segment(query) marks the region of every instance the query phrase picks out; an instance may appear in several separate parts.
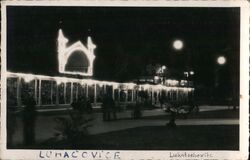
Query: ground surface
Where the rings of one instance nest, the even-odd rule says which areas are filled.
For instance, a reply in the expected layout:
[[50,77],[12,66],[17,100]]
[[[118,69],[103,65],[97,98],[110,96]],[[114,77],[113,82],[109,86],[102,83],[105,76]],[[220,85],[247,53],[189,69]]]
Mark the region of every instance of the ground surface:
[[[81,143],[74,147],[78,149],[96,149],[100,150],[104,149],[115,150],[115,149],[122,150],[238,150],[239,148],[239,125],[214,125],[198,126],[200,125],[193,126],[187,125],[189,126],[179,126],[174,129],[169,128],[165,126],[155,126],[139,127],[131,129],[121,130],[123,131],[117,131],[95,135],[91,137],[81,139],[82,143]],[[60,146],[55,146],[59,144],[54,143],[48,141],[43,147],[66,149],[64,148],[72,149],[72,146],[68,145]]]
[[[237,149],[238,145],[239,129],[238,131],[239,121],[239,111],[230,110],[226,107],[219,106],[215,107],[203,106],[198,114],[191,114],[186,117],[180,116],[177,117],[176,123],[178,127],[175,129],[170,129],[165,126],[169,119],[169,114],[159,109],[147,111],[143,111],[143,115],[142,119],[135,120],[131,118],[131,111],[126,111],[117,113],[118,119],[119,120],[107,122],[102,122],[102,113],[94,113],[90,116],[95,119],[90,123],[94,126],[89,128],[90,136],[87,138],[83,137],[79,138],[79,143],[78,148],[85,149],[228,149],[226,150]],[[37,117],[35,129],[36,137],[36,146],[30,146],[30,148],[60,148],[64,147],[69,148],[73,148],[68,142],[62,142],[52,143],[51,139],[55,132],[55,117],[68,117],[66,113],[60,114],[55,112],[50,114],[41,114]],[[22,145],[22,122],[20,117],[17,117],[17,123],[15,128],[13,148],[27,148]]]

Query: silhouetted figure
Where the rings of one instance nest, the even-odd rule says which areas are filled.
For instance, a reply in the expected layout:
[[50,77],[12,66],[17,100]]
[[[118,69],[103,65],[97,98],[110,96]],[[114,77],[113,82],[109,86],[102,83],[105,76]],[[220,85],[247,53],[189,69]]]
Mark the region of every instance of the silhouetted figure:
[[77,110],[79,106],[77,105],[79,105],[78,102],[79,101],[73,101],[71,104],[71,106],[73,110]]
[[102,109],[103,113],[103,121],[110,121],[111,119],[111,111],[113,115],[113,119],[117,119],[116,114],[116,110],[114,101],[112,97],[108,95],[105,95],[103,99]]
[[142,105],[138,102],[136,102],[136,104],[132,113],[132,115],[134,119],[138,119],[142,117],[141,106]]
[[112,97],[110,95],[109,99],[109,103],[113,116],[113,120],[117,120],[116,112],[116,108],[115,103]]
[[154,103],[156,106],[157,100],[157,93],[155,91],[154,96]]
[[23,132],[24,144],[27,146],[31,145],[35,143],[35,127],[36,117],[37,115],[35,107],[36,103],[33,97],[29,95],[28,96],[24,98],[24,102],[23,103],[25,106],[22,116],[23,120]]
[[162,110],[164,102],[164,97],[162,96],[161,95],[159,100],[160,102],[160,106]]
[[10,147],[13,145],[13,136],[15,132],[16,124],[17,123],[16,120],[16,115],[15,110],[16,112],[16,107],[14,107],[8,106],[7,109],[7,146]]
[[175,122],[177,113],[178,103],[174,102],[171,103],[170,112],[170,119],[168,123],[166,125],[171,128],[175,128],[176,127],[176,123]]
[[90,99],[88,97],[85,102],[85,106],[87,113],[92,113],[93,110]]
[[102,107],[103,117],[103,121],[107,121],[110,120],[110,115],[108,103],[108,97],[106,94],[103,99]]

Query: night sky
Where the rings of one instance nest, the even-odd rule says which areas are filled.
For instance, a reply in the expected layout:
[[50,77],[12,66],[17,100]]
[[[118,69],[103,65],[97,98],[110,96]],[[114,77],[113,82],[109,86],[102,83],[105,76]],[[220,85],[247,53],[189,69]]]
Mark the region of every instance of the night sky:
[[[143,75],[148,64],[158,64],[165,65],[169,68],[183,70],[191,69],[195,71],[195,77],[196,83],[209,86],[213,84],[215,72],[221,75],[225,88],[229,83],[230,76],[239,78],[239,52],[240,12],[240,8],[171,8],[167,7],[163,8],[142,8],[134,7],[132,8],[104,7],[18,7],[12,6],[7,8],[7,70],[15,72],[23,72],[48,75],[58,75],[57,48],[56,40],[58,33],[58,29],[61,28],[71,44],[79,40],[86,44],[87,36],[91,36],[97,47],[95,51],[96,58],[94,63],[94,79],[101,79],[119,81],[128,81]],[[181,39],[184,43],[184,48],[180,51],[173,50],[172,43],[174,39]],[[227,59],[227,63],[223,66],[216,65],[216,57],[223,54]]]

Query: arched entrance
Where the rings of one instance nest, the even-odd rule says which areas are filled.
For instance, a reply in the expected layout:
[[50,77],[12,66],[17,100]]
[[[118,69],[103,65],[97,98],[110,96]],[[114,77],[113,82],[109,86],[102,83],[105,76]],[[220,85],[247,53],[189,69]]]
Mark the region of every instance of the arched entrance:
[[65,66],[65,71],[74,72],[80,72],[87,73],[88,71],[88,67],[90,66],[89,61],[86,55],[81,51],[74,51],[69,57]]

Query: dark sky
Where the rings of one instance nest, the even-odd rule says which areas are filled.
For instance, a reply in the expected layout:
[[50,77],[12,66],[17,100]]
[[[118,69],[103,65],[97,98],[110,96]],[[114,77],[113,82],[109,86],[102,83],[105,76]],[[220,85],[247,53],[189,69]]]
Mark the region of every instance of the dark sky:
[[[161,64],[173,69],[186,70],[188,67],[195,71],[196,82],[208,85],[212,84],[216,71],[223,77],[226,85],[230,76],[239,76],[239,50],[240,12],[239,8],[172,8],[168,7],[156,8],[141,8],[135,7],[131,8],[125,7],[123,8],[113,7],[18,7],[12,6],[7,8],[7,68],[9,71],[22,72],[30,72],[38,74],[53,75],[58,74],[57,63],[56,41],[58,33],[58,29],[62,28],[65,35],[72,44],[79,39],[84,43],[86,43],[87,36],[91,36],[94,42],[97,46],[96,53],[96,58],[94,66],[94,78],[110,80],[125,81],[133,79],[141,75],[148,64]],[[181,39],[184,43],[184,47],[182,51],[175,51],[171,45],[174,39]],[[226,65],[219,67],[216,63],[216,57],[223,54],[227,59]]]

